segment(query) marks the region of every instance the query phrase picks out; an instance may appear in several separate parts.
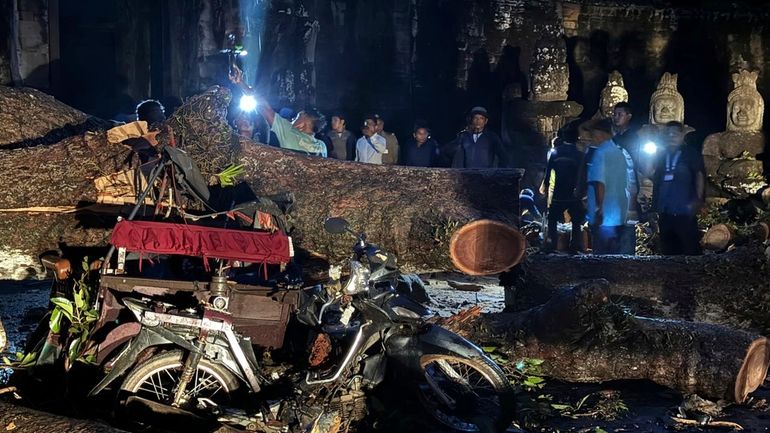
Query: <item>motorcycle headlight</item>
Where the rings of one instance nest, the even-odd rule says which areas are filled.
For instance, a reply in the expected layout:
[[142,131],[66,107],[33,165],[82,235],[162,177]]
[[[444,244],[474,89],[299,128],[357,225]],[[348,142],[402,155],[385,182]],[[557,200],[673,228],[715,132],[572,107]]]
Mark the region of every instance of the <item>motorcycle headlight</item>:
[[352,295],[367,291],[369,287],[370,272],[364,265],[355,260],[350,262],[351,269],[349,278],[343,290],[345,294]]

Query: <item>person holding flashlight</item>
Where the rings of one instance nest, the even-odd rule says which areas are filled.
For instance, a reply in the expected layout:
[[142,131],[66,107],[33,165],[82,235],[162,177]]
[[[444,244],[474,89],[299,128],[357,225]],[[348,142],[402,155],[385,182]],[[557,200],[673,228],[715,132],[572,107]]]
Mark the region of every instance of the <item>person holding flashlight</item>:
[[233,72],[229,75],[231,82],[243,90],[244,96],[253,98],[253,102],[249,100],[242,101],[241,107],[249,108],[258,110],[270,126],[272,132],[274,132],[282,148],[317,156],[327,157],[327,148],[325,143],[314,136],[321,129],[324,122],[323,116],[313,110],[300,111],[291,123],[276,114],[272,107],[262,98],[257,97],[252,88],[245,84],[243,80],[243,73],[237,66],[232,65]]
[[705,167],[702,155],[693,147],[684,145],[685,127],[681,122],[671,121],[666,124],[662,135],[667,147],[658,160],[654,176],[653,208],[659,215],[660,245],[662,255],[701,255],[700,234],[697,223],[697,214],[704,203],[705,179]]

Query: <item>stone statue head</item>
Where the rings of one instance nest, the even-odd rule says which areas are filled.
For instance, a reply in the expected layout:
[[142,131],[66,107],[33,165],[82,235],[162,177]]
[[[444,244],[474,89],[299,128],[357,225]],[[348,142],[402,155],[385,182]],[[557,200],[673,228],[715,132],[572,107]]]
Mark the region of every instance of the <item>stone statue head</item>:
[[663,74],[655,92],[651,95],[650,106],[649,123],[655,125],[662,125],[672,121],[676,121],[682,123],[684,120],[684,105],[683,98],[677,89],[677,74],[671,74],[667,72]]
[[624,87],[624,83],[622,75],[618,71],[614,71],[609,74],[607,83],[601,93],[600,102],[600,113],[603,118],[608,118],[612,116],[613,108],[620,102],[628,102],[629,96],[627,91]]
[[764,102],[762,97],[756,88],[756,82],[758,75],[757,71],[750,72],[742,69],[739,73],[732,74],[732,78],[734,85],[734,90],[728,95],[727,114],[727,131],[750,132],[758,132],[762,129],[764,109]]

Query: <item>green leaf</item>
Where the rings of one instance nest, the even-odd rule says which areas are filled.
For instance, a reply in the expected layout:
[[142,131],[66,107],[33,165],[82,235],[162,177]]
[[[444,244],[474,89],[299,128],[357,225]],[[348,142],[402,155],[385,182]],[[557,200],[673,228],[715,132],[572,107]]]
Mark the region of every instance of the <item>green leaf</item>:
[[51,298],[51,302],[56,306],[60,308],[62,312],[68,320],[72,321],[73,317],[73,306],[71,301],[65,298],[61,297],[57,297],[55,298]]
[[600,427],[597,426],[595,429],[595,433],[608,433],[605,430]]
[[14,365],[14,361],[13,363],[8,357],[4,356],[2,358],[3,363],[10,366]]
[[50,330],[54,333],[60,333],[60,324],[62,316],[62,311],[59,307],[55,307],[52,312],[49,322],[49,326]]
[[21,360],[19,366],[22,367],[26,367],[31,365],[35,362],[37,353],[32,352],[25,355],[24,356]]
[[96,311],[94,310],[89,310],[85,312],[85,319],[86,323],[90,323],[95,321],[98,320],[98,315]]
[[494,352],[497,348],[496,346],[483,346],[482,349],[484,353],[490,353]]
[[544,378],[536,376],[529,376],[526,381],[535,384],[539,384],[544,382],[545,380]]
[[571,408],[571,405],[561,404],[552,403],[551,406],[554,409],[561,411],[567,410]]
[[77,358],[79,354],[81,343],[82,343],[81,338],[76,338],[78,339],[73,340],[69,347],[68,356],[71,362],[74,362]]
[[540,359],[531,359],[527,360],[527,363],[532,366],[538,366],[544,363],[544,360]]
[[83,297],[83,290],[74,289],[73,292],[74,303],[75,307],[79,310],[83,310],[85,305]]
[[592,394],[587,394],[589,395],[584,396],[579,402],[576,407],[578,410],[583,406],[586,401]]

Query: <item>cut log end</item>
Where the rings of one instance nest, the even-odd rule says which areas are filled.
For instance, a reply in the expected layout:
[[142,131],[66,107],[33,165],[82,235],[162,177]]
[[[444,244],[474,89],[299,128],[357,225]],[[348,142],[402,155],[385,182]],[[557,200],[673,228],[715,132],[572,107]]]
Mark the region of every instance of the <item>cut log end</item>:
[[761,337],[752,342],[748,349],[742,365],[736,377],[734,393],[735,401],[741,403],[745,401],[749,394],[758,388],[764,381],[768,371],[768,365],[770,365],[770,343],[767,338]]
[[450,256],[455,267],[464,273],[477,276],[492,275],[506,271],[520,262],[524,255],[526,248],[526,239],[516,228],[500,222],[491,220],[478,220],[462,226],[452,237],[450,244]]
[[702,244],[704,249],[712,251],[721,251],[726,249],[732,242],[735,236],[734,232],[726,224],[716,224],[709,228],[707,232],[703,235]]

